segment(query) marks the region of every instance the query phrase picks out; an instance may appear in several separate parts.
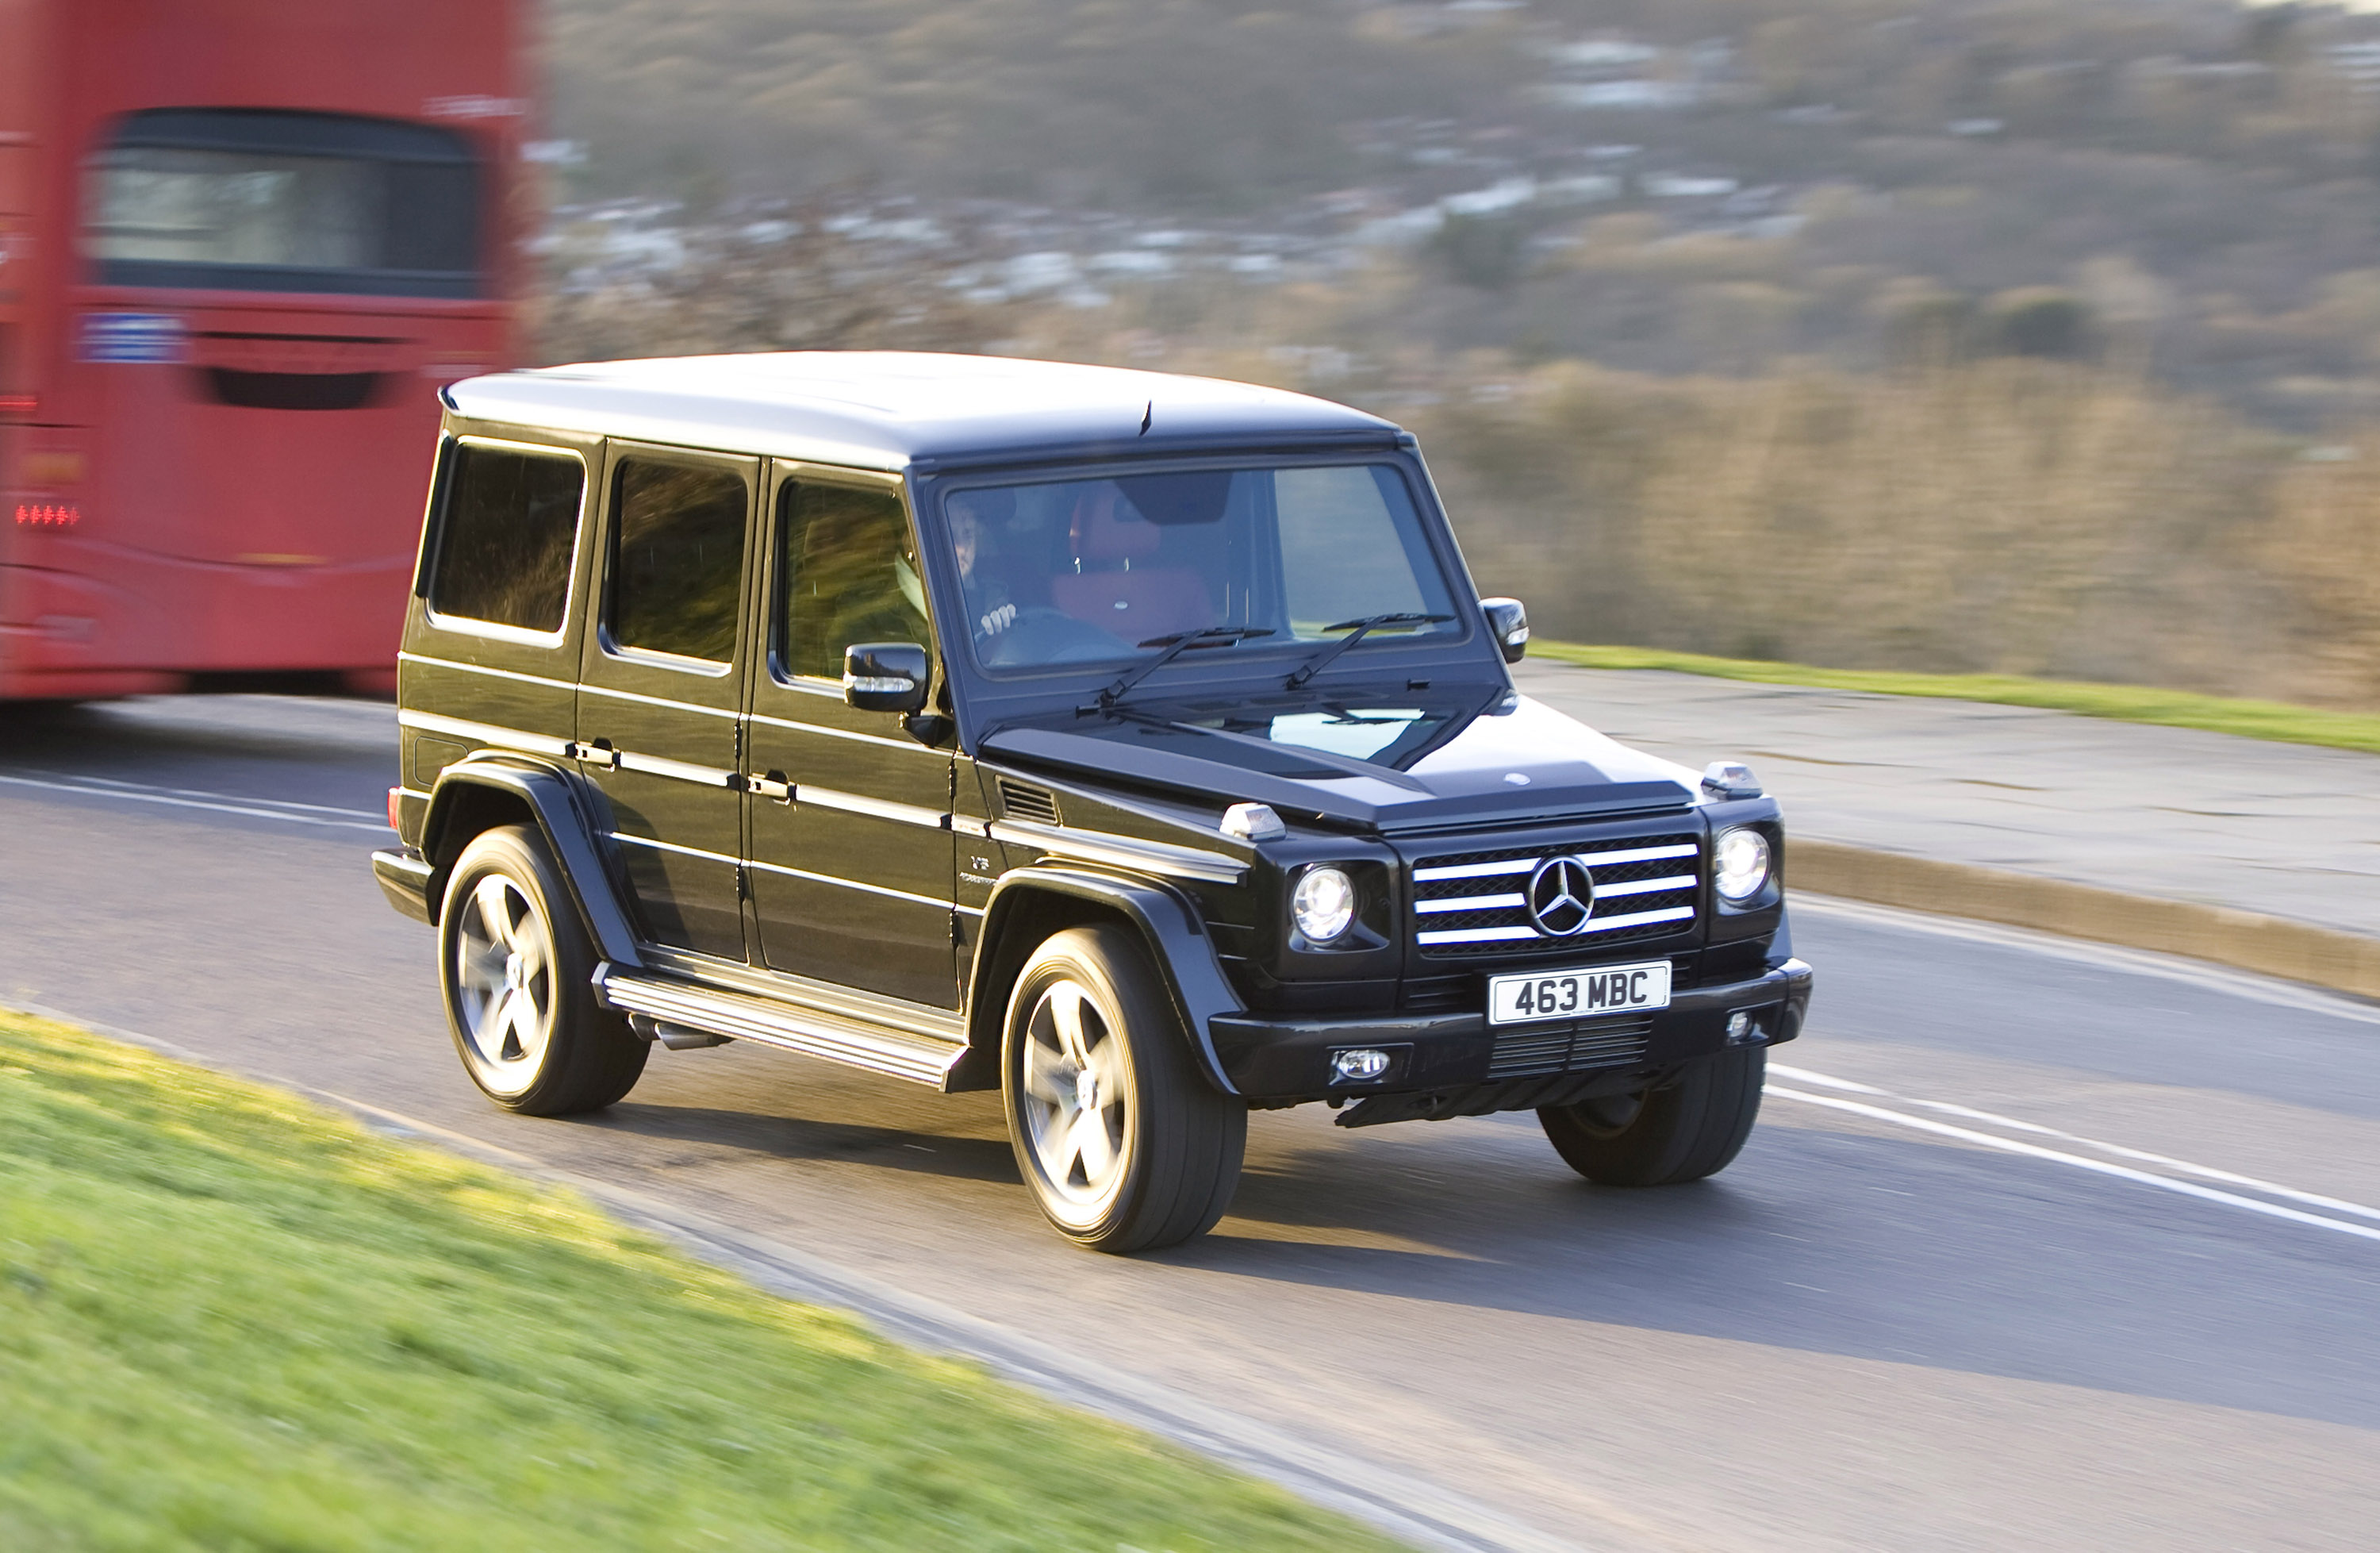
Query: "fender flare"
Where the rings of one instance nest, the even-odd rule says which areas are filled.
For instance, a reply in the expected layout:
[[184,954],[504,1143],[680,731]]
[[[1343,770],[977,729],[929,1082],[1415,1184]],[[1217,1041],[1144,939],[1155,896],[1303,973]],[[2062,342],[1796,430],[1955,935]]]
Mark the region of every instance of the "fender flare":
[[993,974],[1010,923],[1031,899],[1054,896],[1095,905],[1122,914],[1137,928],[1187,1034],[1195,1060],[1208,1082],[1223,1094],[1237,1094],[1217,1054],[1208,1025],[1212,1018],[1243,1012],[1243,1005],[1221,969],[1212,940],[1195,907],[1172,887],[1148,880],[1123,878],[1075,867],[1031,865],[1004,874],[990,894],[972,969],[967,998],[969,1044],[974,1052],[999,1052],[1008,999],[984,997],[987,977]]
[[576,780],[563,771],[523,756],[474,755],[446,767],[434,785],[421,832],[421,852],[435,864],[428,885],[432,923],[440,909],[453,857],[440,861],[447,828],[464,791],[492,789],[520,800],[529,808],[561,867],[577,909],[601,958],[626,969],[642,967],[634,923],[597,838],[601,830],[591,801]]

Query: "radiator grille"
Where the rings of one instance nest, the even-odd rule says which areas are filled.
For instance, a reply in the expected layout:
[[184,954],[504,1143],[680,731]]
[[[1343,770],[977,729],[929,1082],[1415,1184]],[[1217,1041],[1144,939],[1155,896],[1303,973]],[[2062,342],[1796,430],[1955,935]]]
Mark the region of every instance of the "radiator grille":
[[[1413,867],[1413,930],[1415,943],[1423,955],[1472,957],[1542,952],[1556,946],[1585,950],[1690,931],[1695,923],[1701,874],[1700,835],[1692,832],[1600,839],[1557,849],[1544,847],[1450,854],[1419,860]],[[1583,930],[1565,935],[1548,935],[1535,923],[1526,902],[1531,877],[1542,861],[1569,855],[1585,862],[1595,888],[1594,909]]]
[[1044,789],[1002,777],[997,780],[1003,817],[1054,825],[1060,823],[1059,812],[1054,795]]
[[1649,1014],[1623,1018],[1527,1027],[1496,1036],[1488,1070],[1489,1080],[1634,1065],[1645,1058],[1654,1021]]

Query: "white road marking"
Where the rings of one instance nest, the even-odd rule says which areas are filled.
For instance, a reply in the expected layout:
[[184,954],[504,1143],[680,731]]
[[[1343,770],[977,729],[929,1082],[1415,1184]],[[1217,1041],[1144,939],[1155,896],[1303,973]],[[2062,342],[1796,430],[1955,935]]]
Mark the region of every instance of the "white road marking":
[[1997,1127],[2053,1139],[2131,1160],[2333,1211],[2380,1221],[2380,1209],[2303,1191],[2247,1176],[2098,1140],[2006,1116],[1945,1102],[1916,1099],[1785,1064],[1770,1063],[1768,1071],[1782,1075],[1796,1083],[1850,1090]]
[[1793,897],[1791,911],[1848,920],[1895,930],[2019,949],[2079,964],[2119,970],[2215,991],[2274,1006],[2304,1010],[2364,1024],[2380,1025],[2380,1009],[2343,994],[2192,960],[1960,918],[1937,916],[1806,893]]
[[383,817],[367,812],[285,802],[276,800],[217,794],[194,795],[186,789],[157,789],[99,778],[52,779],[0,774],[0,784],[67,792],[95,798],[138,801],[328,827],[357,829],[387,834],[389,829]]
[[[1768,1095],[1851,1113],[2011,1154],[2046,1160],[2259,1214],[2380,1242],[2380,1227],[2358,1224],[2200,1185],[2188,1180],[1958,1126],[1864,1102],[1783,1087],[1772,1082],[1764,1088]],[[2380,1221],[2380,1210],[2280,1187],[2244,1177],[1996,1117],[1960,1108],[1961,1113],[2046,1134],[2142,1161],[2158,1163],[2193,1174]],[[1844,1081],[1774,1064],[1771,1070],[1803,1082],[1849,1087]]]

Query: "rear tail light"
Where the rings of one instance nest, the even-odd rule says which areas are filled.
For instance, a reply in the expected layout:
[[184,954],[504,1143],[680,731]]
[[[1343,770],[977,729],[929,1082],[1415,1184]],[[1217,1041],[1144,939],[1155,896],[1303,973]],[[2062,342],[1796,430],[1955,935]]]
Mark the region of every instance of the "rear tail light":
[[67,531],[79,526],[81,516],[78,505],[71,503],[20,503],[15,508],[14,520],[18,528],[54,531]]
[[399,787],[392,787],[387,790],[386,815],[389,827],[393,830],[400,828],[401,801],[403,789]]

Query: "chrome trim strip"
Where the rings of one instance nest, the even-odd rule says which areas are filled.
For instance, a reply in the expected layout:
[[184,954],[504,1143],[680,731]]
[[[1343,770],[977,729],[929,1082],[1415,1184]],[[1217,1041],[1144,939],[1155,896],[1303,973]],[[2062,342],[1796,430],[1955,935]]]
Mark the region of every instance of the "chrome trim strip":
[[893,748],[939,754],[946,760],[947,754],[933,751],[913,740],[903,740],[849,730],[754,713],[749,715],[750,722],[792,731],[809,733]]
[[568,740],[424,712],[403,709],[398,715],[399,725],[422,731],[452,734],[489,745],[567,759],[573,747]]
[[1695,913],[1694,907],[1676,907],[1607,918],[1593,918],[1580,933],[1562,939],[1542,935],[1534,927],[1521,926],[1424,932],[1416,935],[1417,941],[1424,945],[1507,941],[1541,938],[1548,945],[1577,941],[1591,934],[1662,922],[1692,919]]
[[953,813],[950,817],[950,827],[955,834],[979,838],[988,838],[990,834],[989,824],[987,820],[976,816]]
[[736,774],[730,771],[627,751],[617,752],[616,768],[686,781],[707,787],[734,788],[738,785]]
[[833,789],[796,783],[794,797],[796,806],[808,805],[859,814],[938,830],[949,828],[950,813],[929,808],[877,799]]
[[963,1043],[908,1036],[819,1010],[781,1007],[753,997],[722,993],[660,978],[622,972],[607,963],[596,972],[595,984],[599,997],[613,1008],[667,1022],[782,1047],[940,1088],[969,1048]]
[[1630,849],[1586,854],[1566,854],[1551,850],[1536,857],[1480,863],[1415,868],[1412,875],[1415,882],[1487,877],[1531,872],[1545,857],[1572,855],[1588,867],[1697,855],[1700,849],[1694,843],[1659,847]]
[[576,688],[585,693],[613,699],[733,719],[740,715],[733,708],[724,709],[581,682]]
[[1699,882],[1694,875],[1689,874],[1645,880],[1621,882],[1606,885],[1597,885],[1595,893],[1597,899],[1629,896],[1695,887]]
[[1430,913],[1520,907],[1526,906],[1526,896],[1518,892],[1501,895],[1416,901],[1414,908],[1417,913]]
[[1070,858],[1196,881],[1235,885],[1241,883],[1246,870],[1238,862],[1221,854],[1144,839],[1014,820],[1000,820],[988,825],[989,838]]
[[979,917],[985,916],[987,912],[986,909],[954,904],[953,910],[958,912]]
[[1473,943],[1545,938],[1534,926],[1519,925],[1476,929],[1423,932],[1416,935],[1417,942],[1423,945]]
[[613,831],[609,834],[612,839],[625,844],[635,845],[735,865],[740,861],[732,856],[642,837]]
[[1645,848],[1589,854],[1578,854],[1576,860],[1591,867],[1678,857],[1692,857],[1699,854],[1698,845],[1690,844]]
[[818,874],[788,866],[752,860],[748,866],[770,873],[808,881],[850,888],[941,910],[950,910],[953,902],[946,899],[936,899],[884,887]]
[[399,662],[409,662],[443,667],[568,691],[575,691],[580,687],[574,681],[568,681],[511,670],[478,665],[408,652],[399,652]]
[[1531,872],[1542,858],[1531,858],[1480,863],[1415,868],[1413,872],[1414,881],[1420,882],[1489,877]]

